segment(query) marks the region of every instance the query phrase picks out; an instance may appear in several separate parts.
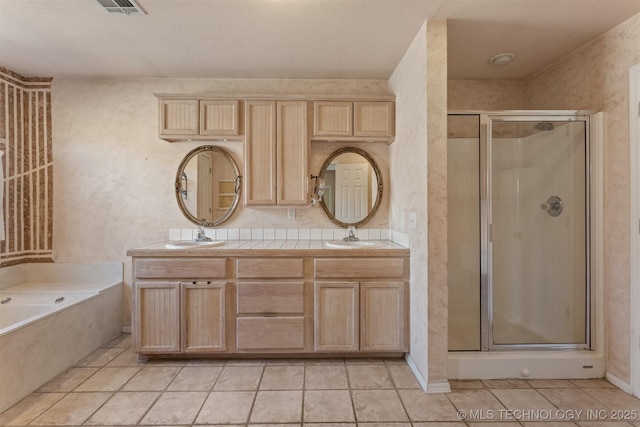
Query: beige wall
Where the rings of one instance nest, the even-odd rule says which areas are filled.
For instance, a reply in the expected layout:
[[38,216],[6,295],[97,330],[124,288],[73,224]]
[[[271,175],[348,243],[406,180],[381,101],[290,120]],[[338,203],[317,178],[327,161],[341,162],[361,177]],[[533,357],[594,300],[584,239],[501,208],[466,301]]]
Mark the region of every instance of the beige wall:
[[607,121],[605,155],[604,223],[605,235],[605,298],[607,353],[607,371],[628,382],[630,378],[630,306],[630,238],[628,229],[630,218],[630,172],[629,157],[630,153],[628,95],[628,72],[630,67],[640,62],[640,15],[636,15],[538,73],[525,80],[524,104],[527,109],[581,109],[607,112]]
[[[428,193],[426,184],[427,180],[427,23],[419,31],[389,80],[390,91],[396,95],[396,141],[390,147],[391,181],[390,220],[390,228],[410,234],[410,327],[411,331],[410,360],[424,386],[427,382],[429,370],[428,352],[427,309],[427,270],[427,223]],[[410,229],[407,216],[409,212],[415,212],[417,220],[416,229]]]
[[[390,89],[396,96],[397,117],[396,142],[391,148],[392,189],[390,223],[392,229],[410,234],[411,262],[411,361],[422,376],[428,391],[442,390],[442,384],[447,384],[447,326],[446,205],[446,133],[447,95],[446,91],[447,67],[447,27],[445,21],[430,21],[421,28],[390,79]],[[410,228],[408,217],[412,211],[418,219],[416,228]]]
[[523,95],[524,85],[522,81],[491,81],[469,80],[449,80],[447,85],[448,89],[447,100],[448,106],[448,110],[515,110],[523,109]]
[[448,325],[447,246],[447,25],[445,21],[429,22],[427,29],[427,144],[428,230],[428,314],[429,384],[447,383],[448,347],[448,338],[447,329]]
[[[115,261],[124,263],[128,298],[130,289],[131,263],[125,252],[129,249],[167,240],[170,228],[195,228],[180,213],[174,195],[174,180],[179,163],[190,150],[204,143],[196,142],[169,143],[158,139],[158,102],[153,93],[210,93],[379,95],[388,93],[388,81],[373,80],[147,79],[54,79],[52,86],[53,120],[53,147],[55,162],[54,187],[54,259],[58,262],[80,262]],[[296,209],[296,220],[287,220],[286,209],[242,208],[223,227],[335,228],[321,208]],[[357,145],[372,154],[382,170],[384,182],[389,182],[388,145],[384,143],[364,143]],[[341,144],[314,143],[312,145],[311,173],[317,174],[325,158]],[[367,228],[388,228],[388,191],[386,191],[379,211]],[[228,149],[242,171],[243,142],[213,143]]]

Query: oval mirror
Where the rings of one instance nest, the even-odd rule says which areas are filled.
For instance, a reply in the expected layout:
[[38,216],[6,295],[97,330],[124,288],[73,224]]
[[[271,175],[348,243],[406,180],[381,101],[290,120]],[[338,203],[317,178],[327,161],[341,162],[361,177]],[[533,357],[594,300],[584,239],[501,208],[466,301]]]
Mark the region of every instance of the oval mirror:
[[229,154],[223,149],[219,147],[209,145],[198,147],[188,153],[179,165],[175,181],[175,193],[178,205],[185,217],[195,224],[205,227],[212,227],[220,224],[227,220],[234,212],[238,204],[241,188],[241,178],[238,167]]
[[351,225],[358,227],[364,225],[372,219],[379,207],[382,199],[383,189],[383,184],[381,171],[374,159],[364,150],[353,147],[344,147],[331,154],[324,163],[319,173],[319,177],[323,180],[323,195],[320,204],[330,220],[341,227],[347,227]]

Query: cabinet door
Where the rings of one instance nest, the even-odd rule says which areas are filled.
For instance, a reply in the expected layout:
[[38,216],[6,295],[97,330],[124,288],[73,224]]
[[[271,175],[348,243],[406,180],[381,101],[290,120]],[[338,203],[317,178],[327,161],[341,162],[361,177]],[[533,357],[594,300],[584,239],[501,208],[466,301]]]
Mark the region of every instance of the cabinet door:
[[245,205],[273,205],[277,204],[276,191],[276,101],[246,101],[245,112],[246,123],[245,128],[245,163],[244,168],[245,192]]
[[182,135],[186,136],[199,134],[199,101],[195,99],[184,99],[180,100],[170,99],[159,99],[159,137],[169,137],[177,135]]
[[295,206],[305,206],[309,200],[308,188],[309,172],[309,146],[307,114],[307,101],[278,101],[277,106],[277,200],[278,205]]
[[135,345],[136,351],[146,353],[171,353],[180,352],[180,301],[179,282],[137,282],[136,287],[135,316]]
[[225,290],[226,282],[182,282],[182,325],[183,347],[185,352],[193,352],[200,353],[226,351],[225,330]]
[[327,101],[316,101],[314,104],[314,136],[344,136],[351,137],[353,133],[353,102],[337,101],[338,102]]
[[375,101],[377,102],[354,102],[354,131],[353,133],[355,137],[394,137],[394,125],[395,119],[393,102]]
[[314,351],[337,352],[358,351],[359,347],[358,337],[359,319],[359,287],[357,282],[316,282],[314,286]]
[[360,349],[364,351],[405,351],[405,314],[406,310],[405,293],[405,283],[392,281],[360,282],[361,336]]
[[235,136],[240,135],[239,122],[239,100],[200,100],[200,135]]

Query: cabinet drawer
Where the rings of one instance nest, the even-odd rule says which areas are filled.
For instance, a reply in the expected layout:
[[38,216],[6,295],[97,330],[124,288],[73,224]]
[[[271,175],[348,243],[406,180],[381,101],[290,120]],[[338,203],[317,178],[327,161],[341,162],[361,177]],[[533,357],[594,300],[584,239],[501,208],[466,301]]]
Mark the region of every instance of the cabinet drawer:
[[247,259],[237,259],[237,278],[303,278],[304,272],[302,258],[266,258],[264,259],[251,258]]
[[176,278],[183,279],[213,279],[226,277],[226,259],[222,258],[218,259],[147,259],[137,260],[135,264],[135,274],[138,279],[172,279]]
[[320,258],[315,260],[315,278],[378,278],[382,277],[393,278],[403,278],[405,273],[405,260],[402,258]]
[[237,311],[239,314],[262,313],[271,313],[302,314],[304,311],[304,282],[288,283],[241,282],[237,284]]
[[304,317],[243,317],[237,318],[236,328],[237,336],[237,350],[279,350],[283,349],[294,350],[300,350],[304,349]]

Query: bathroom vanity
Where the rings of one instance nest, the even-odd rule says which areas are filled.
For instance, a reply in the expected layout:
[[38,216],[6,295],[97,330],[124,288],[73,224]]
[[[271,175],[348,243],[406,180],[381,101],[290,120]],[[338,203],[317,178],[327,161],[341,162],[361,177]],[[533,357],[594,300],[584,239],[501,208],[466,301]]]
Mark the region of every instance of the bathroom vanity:
[[398,356],[408,351],[409,249],[384,240],[375,247],[341,249],[329,248],[321,241],[228,241],[222,246],[169,249],[165,243],[127,251],[133,258],[133,335],[135,351],[143,355],[204,356],[287,356],[308,357],[325,355],[338,356]]

